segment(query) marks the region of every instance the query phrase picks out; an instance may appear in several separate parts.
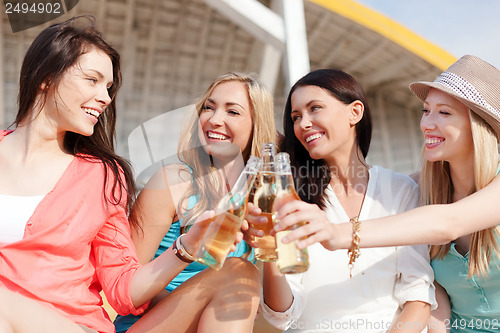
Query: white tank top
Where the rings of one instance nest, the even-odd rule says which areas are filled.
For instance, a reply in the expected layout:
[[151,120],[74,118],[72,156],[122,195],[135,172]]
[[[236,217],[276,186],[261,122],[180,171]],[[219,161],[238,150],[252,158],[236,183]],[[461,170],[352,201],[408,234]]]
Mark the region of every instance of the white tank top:
[[26,224],[45,195],[33,196],[16,196],[0,194],[0,243],[6,244],[21,240],[23,237]]

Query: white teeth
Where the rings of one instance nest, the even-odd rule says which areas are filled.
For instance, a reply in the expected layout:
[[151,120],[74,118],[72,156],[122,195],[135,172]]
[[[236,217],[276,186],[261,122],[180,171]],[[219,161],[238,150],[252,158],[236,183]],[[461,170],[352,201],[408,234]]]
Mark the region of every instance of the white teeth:
[[95,117],[96,118],[98,118],[100,114],[99,112],[93,109],[83,107],[83,109],[86,113]]
[[318,133],[313,135],[312,135],[306,138],[306,141],[307,143],[315,139],[317,139],[323,136],[323,134]]
[[223,135],[210,132],[207,133],[209,134],[207,134],[209,138],[213,139],[224,140],[228,138],[227,136]]
[[442,139],[434,138],[427,138],[425,141],[426,144],[434,144],[439,143],[443,141]]

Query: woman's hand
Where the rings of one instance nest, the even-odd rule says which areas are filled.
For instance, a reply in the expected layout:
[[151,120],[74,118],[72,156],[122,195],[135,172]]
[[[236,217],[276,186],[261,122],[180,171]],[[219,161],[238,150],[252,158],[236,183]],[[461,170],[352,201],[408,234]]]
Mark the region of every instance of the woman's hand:
[[262,212],[260,208],[252,203],[248,203],[247,212],[243,226],[242,225],[243,238],[251,247],[257,248],[259,244],[255,241],[255,237],[260,237],[264,236],[264,231],[254,228],[255,225],[260,225],[268,223],[267,218],[259,216]]
[[[198,248],[201,244],[202,239],[206,232],[208,227],[215,217],[215,213],[212,209],[199,215],[194,224],[190,228],[186,235],[182,240],[182,244],[188,253],[194,256]],[[237,244],[243,240],[243,232],[237,232],[235,242],[230,249],[231,252],[236,250]],[[246,227],[243,225],[242,229]]]
[[208,227],[212,221],[215,214],[214,210],[204,211],[201,215],[199,215],[195,222],[190,228],[182,240],[182,244],[186,251],[193,256],[196,252],[201,243],[204,235]]
[[315,243],[321,243],[323,247],[332,251],[337,249],[335,239],[335,224],[329,222],[324,211],[323,211],[315,204],[311,204],[298,200],[294,200],[283,205],[277,214],[275,227],[273,231],[278,232],[284,230],[300,222],[306,221],[306,224],[298,227],[290,232],[287,236],[281,240],[285,243],[296,241],[297,248],[304,248]]

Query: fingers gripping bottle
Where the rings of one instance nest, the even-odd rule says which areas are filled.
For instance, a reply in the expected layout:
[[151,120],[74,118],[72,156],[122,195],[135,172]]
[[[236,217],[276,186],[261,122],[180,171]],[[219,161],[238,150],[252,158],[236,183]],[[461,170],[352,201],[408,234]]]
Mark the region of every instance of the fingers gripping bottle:
[[[305,272],[309,267],[309,260],[307,248],[302,249],[298,249],[294,242],[286,244],[282,243],[281,239],[287,235],[292,230],[307,223],[304,221],[279,232],[276,234],[277,262],[278,267],[282,274],[300,273]],[[279,153],[276,157],[276,180],[277,189],[276,196],[272,210],[273,214],[273,221],[277,223],[276,214],[283,205],[294,200],[301,200],[296,192],[291,171],[290,158],[288,153]]]
[[210,224],[195,255],[195,260],[214,269],[219,270],[223,265],[231,247],[235,242],[237,233],[240,229],[247,210],[248,195],[253,185],[261,164],[261,160],[255,156],[251,156],[242,172],[231,191],[224,196],[218,203],[213,220]]
[[253,199],[253,203],[260,208],[262,212],[260,215],[267,218],[267,224],[251,225],[256,229],[264,231],[264,236],[260,237],[254,237],[254,240],[258,243],[259,247],[255,249],[255,258],[262,261],[276,261],[276,244],[274,236],[270,236],[270,231],[273,227],[272,216],[272,206],[274,202],[276,191],[276,186],[275,182],[276,178],[275,169],[275,160],[274,162],[276,148],[273,143],[264,143],[262,147],[262,167],[259,173],[258,178],[254,185],[255,189]]

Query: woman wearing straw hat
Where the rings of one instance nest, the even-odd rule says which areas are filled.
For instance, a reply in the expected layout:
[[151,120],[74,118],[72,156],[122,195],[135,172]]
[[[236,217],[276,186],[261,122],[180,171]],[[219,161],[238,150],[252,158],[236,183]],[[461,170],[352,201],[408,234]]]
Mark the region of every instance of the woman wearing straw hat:
[[[327,249],[385,246],[430,243],[432,262],[435,274],[439,307],[433,314],[430,330],[443,331],[447,328],[454,332],[498,332],[500,328],[500,262],[498,225],[500,221],[500,182],[498,156],[498,140],[500,136],[500,71],[484,61],[474,56],[464,56],[452,65],[433,82],[415,82],[409,87],[424,104],[421,127],[425,140],[423,151],[424,162],[420,177],[422,203],[430,204],[398,215],[361,222],[360,231],[356,231],[348,224],[330,224],[319,210],[299,202],[293,202],[282,208],[278,214],[282,221],[274,228],[279,231],[304,219],[304,215],[308,216],[309,224],[289,234],[287,241],[292,241],[305,236],[309,237],[297,243],[300,248],[319,242]],[[353,246],[353,236],[359,237],[360,242]]]

